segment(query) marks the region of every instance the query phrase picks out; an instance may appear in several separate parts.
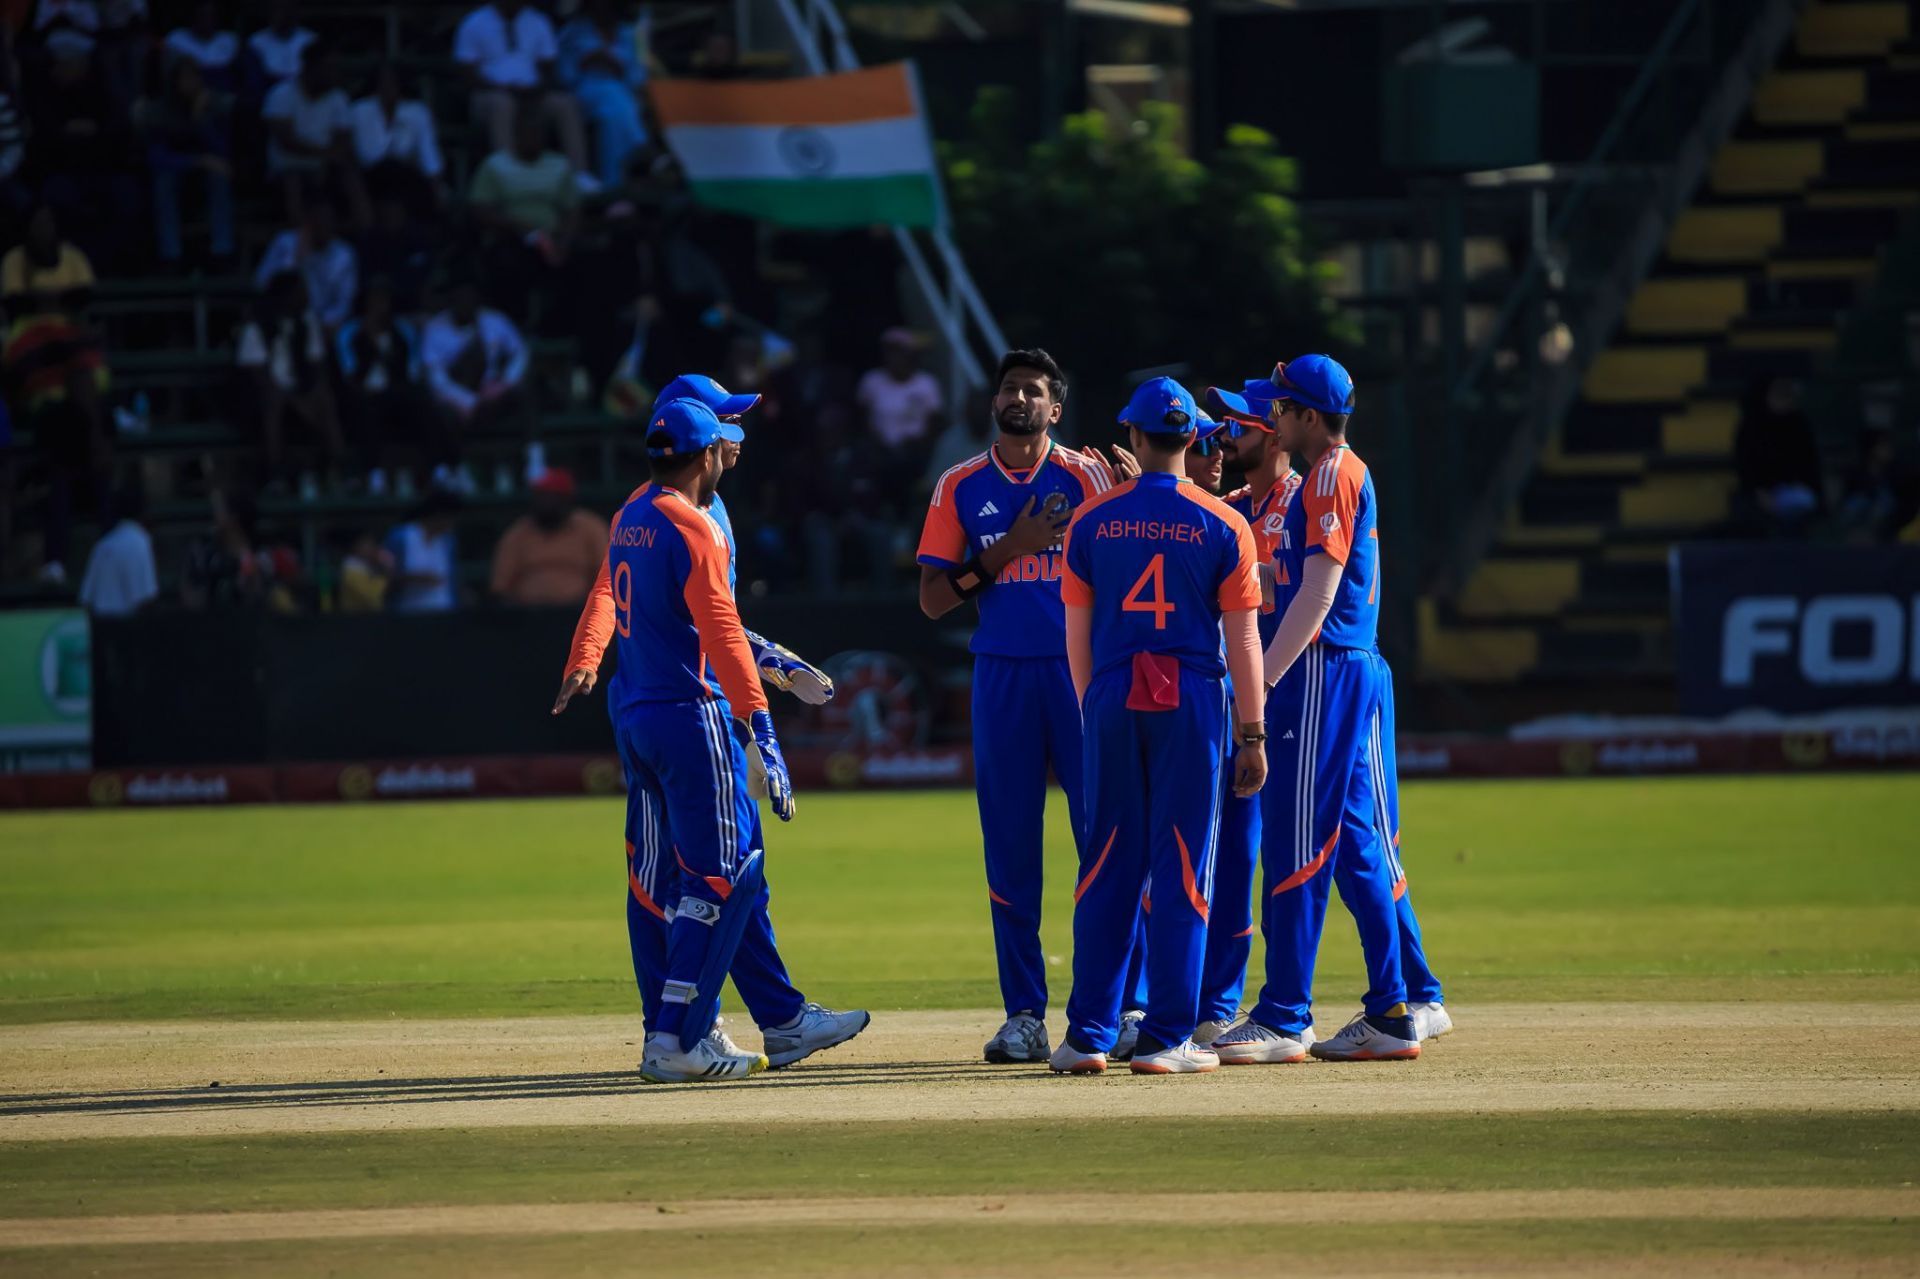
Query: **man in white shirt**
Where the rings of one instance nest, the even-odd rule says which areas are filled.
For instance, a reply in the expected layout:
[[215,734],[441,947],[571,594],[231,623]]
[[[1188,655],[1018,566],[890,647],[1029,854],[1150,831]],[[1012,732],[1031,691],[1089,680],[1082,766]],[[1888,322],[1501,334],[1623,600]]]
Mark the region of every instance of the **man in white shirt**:
[[389,606],[395,611],[412,613],[452,611],[459,603],[457,550],[453,533],[454,518],[462,506],[458,496],[443,489],[435,489],[427,495],[413,519],[394,528],[385,543],[395,565],[388,593]]
[[492,150],[505,151],[511,147],[514,120],[521,98],[537,108],[545,122],[555,130],[565,156],[584,184],[590,182],[584,132],[576,99],[557,84],[554,67],[558,49],[554,28],[547,16],[523,0],[493,0],[474,9],[461,23],[455,35],[454,56],[468,72],[474,115],[487,126]]
[[112,508],[116,523],[94,544],[79,591],[79,602],[96,617],[121,617],[135,614],[158,596],[157,577],[151,539],[142,522],[145,512],[144,492],[136,485],[130,485],[114,496]]
[[333,185],[349,200],[356,223],[364,226],[371,218],[363,183],[352,160],[352,113],[347,97],[339,88],[332,54],[326,46],[315,41],[303,49],[299,74],[275,86],[267,95],[260,111],[269,131],[268,174],[285,182],[287,207],[291,219],[297,221],[308,196],[308,184]]
[[229,94],[237,88],[237,64],[241,44],[237,34],[220,26],[219,7],[213,0],[198,0],[190,25],[175,28],[166,35],[163,43],[164,57],[169,63],[176,58],[189,58],[199,67],[208,86]]
[[318,38],[314,32],[295,23],[293,0],[272,0],[267,26],[248,37],[247,48],[268,89],[297,75],[301,68],[303,51]]
[[352,246],[337,234],[334,208],[324,200],[309,200],[301,225],[281,231],[270,243],[254,274],[255,289],[264,293],[271,279],[283,272],[298,272],[306,286],[308,302],[331,334],[353,315],[358,285],[358,259]]
[[472,430],[503,427],[527,433],[531,454],[532,405],[524,383],[528,367],[528,351],[517,328],[504,313],[481,306],[478,287],[471,279],[458,280],[450,294],[448,309],[431,318],[423,335],[421,359],[430,391],[446,426],[446,435],[456,442]]
[[269,484],[284,485],[289,478],[285,448],[285,430],[291,420],[319,439],[328,468],[336,469],[344,454],[344,441],[332,392],[325,330],[309,305],[300,273],[286,270],[269,278],[253,319],[242,328],[236,348],[236,364],[245,371],[252,396],[252,413],[260,424]]
[[944,423],[943,394],[938,380],[919,366],[919,339],[910,329],[899,327],[887,329],[881,336],[882,365],[865,373],[856,386],[856,399],[864,411],[869,431],[879,445],[888,492],[901,492],[915,484],[925,472],[928,457]]
[[354,154],[376,199],[391,193],[419,216],[440,200],[444,162],[436,141],[434,119],[423,101],[406,95],[399,68],[390,62],[383,63],[375,77],[374,92],[354,103],[350,111]]

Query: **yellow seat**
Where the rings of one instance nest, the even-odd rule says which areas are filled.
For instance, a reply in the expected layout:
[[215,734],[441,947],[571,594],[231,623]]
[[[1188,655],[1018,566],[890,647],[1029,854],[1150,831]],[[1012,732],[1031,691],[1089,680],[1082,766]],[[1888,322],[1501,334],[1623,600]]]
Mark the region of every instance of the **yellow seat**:
[[1682,399],[1690,388],[1706,380],[1707,354],[1705,347],[1691,346],[1616,346],[1600,353],[1590,367],[1583,383],[1583,394],[1596,403],[1626,403]]
[[1727,195],[1790,194],[1799,192],[1824,171],[1824,146],[1819,139],[1733,140],[1724,144],[1712,164],[1711,185],[1716,193]]
[[1667,242],[1667,253],[1677,261],[1708,264],[1761,262],[1783,239],[1782,211],[1778,205],[1686,209],[1676,218]]

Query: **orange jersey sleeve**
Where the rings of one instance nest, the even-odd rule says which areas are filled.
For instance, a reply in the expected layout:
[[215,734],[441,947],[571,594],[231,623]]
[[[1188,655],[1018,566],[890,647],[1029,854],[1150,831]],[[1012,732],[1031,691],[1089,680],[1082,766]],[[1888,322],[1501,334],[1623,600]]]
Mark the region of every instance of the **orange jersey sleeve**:
[[677,496],[664,501],[661,507],[686,540],[691,564],[683,590],[685,602],[699,636],[706,660],[712,665],[734,714],[741,719],[769,707],[728,580],[728,550],[724,537],[710,518]]
[[[619,518],[617,512],[599,538],[600,564],[596,578],[589,592],[577,624],[563,677],[583,668],[597,670],[611,641],[615,625],[615,605],[610,582],[607,554],[612,528]],[[629,494],[629,503],[643,494],[649,485],[642,484]]]
[[1250,525],[1238,513],[1229,510],[1225,513],[1232,517],[1228,522],[1236,541],[1235,561],[1219,587],[1218,602],[1222,613],[1257,609],[1263,604],[1256,568],[1260,557]]
[[1068,606],[1089,607],[1095,602],[1093,592],[1089,583],[1071,567],[1070,551],[1072,540],[1079,518],[1077,512],[1065,534],[1060,555],[1061,573],[1061,595],[1063,603]]
[[938,483],[930,501],[916,555],[923,563],[930,560],[956,567],[967,561],[967,540],[954,507],[954,488],[957,481],[955,471],[949,471]]
[[1295,499],[1304,502],[1307,553],[1318,548],[1344,567],[1351,553],[1352,530],[1358,507],[1364,470],[1346,449],[1340,448],[1331,452],[1315,466],[1301,486]]
[[615,610],[606,557],[603,553],[597,576],[589,592],[576,626],[563,677],[581,669],[598,670],[614,631]]

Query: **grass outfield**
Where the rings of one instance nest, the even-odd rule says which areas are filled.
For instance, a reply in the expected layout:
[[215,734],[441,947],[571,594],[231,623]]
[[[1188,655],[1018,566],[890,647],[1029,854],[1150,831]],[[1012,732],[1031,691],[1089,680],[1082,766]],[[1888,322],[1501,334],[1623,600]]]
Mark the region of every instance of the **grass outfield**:
[[[530,1015],[629,1012],[635,1007],[622,919],[621,805],[616,799],[0,814],[0,1023],[84,1019]],[[1910,856],[1920,785],[1910,775],[1416,784],[1406,787],[1404,853],[1430,949],[1455,1001],[1590,999],[1875,999],[1909,997],[1920,962],[1920,860]],[[776,921],[790,966],[813,998],[880,1009],[992,1007],[997,1001],[973,799],[962,792],[804,796],[796,823],[769,827]],[[1062,802],[1051,805],[1046,939],[1063,997],[1073,867]],[[1361,976],[1349,923],[1334,909],[1319,985],[1346,998]]]
[[[966,794],[804,795],[798,823],[770,828],[776,919],[791,967],[813,997],[881,1010],[866,1036],[793,1070],[734,1085],[642,1088],[630,1074],[638,1024],[624,935],[618,801],[576,800],[0,815],[0,1274],[510,1275],[676,1273],[1103,1275],[1208,1262],[1462,1274],[1911,1274],[1920,1238],[1920,859],[1912,855],[1920,785],[1910,776],[1410,785],[1403,846],[1424,928],[1462,1027],[1411,1064],[1240,1068],[1193,1080],[1069,1079],[977,1062],[997,998],[972,799]],[[1058,802],[1050,840],[1047,939],[1063,999],[1073,862]],[[1362,981],[1351,925],[1336,907],[1320,974],[1328,1022],[1350,1007]]]

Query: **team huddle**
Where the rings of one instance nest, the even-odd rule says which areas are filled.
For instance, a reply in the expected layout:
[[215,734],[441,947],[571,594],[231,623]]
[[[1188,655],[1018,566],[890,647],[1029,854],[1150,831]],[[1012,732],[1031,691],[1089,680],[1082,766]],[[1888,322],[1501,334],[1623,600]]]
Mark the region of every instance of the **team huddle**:
[[[1409,1058],[1452,1025],[1424,954],[1399,860],[1391,677],[1376,645],[1381,569],[1372,479],[1344,439],[1354,391],[1345,370],[1326,356],[1301,356],[1235,392],[1209,390],[1210,416],[1172,379],[1142,383],[1120,416],[1129,441],[1108,459],[1052,440],[1067,390],[1058,365],[1042,350],[1004,356],[993,406],[997,437],[986,452],[949,470],[935,486],[919,548],[921,608],[934,618],[975,600],[973,736],[988,892],[1006,1021],[985,1046],[987,1062],[1044,1062],[1061,1074],[1101,1073],[1115,1060],[1142,1074],[1202,1073],[1226,1064]],[[608,701],[627,782],[628,927],[647,1031],[641,1075],[662,1082],[734,1079],[793,1062],[856,1036],[871,1019],[805,1001],[781,962],[770,921],[757,793],[786,821],[795,802],[761,681],[817,704],[833,696],[830,679],[788,651],[744,630],[734,600],[732,529],[714,488],[745,438],[739,421],[757,400],[684,376],[655,401],[646,441],[651,475],[614,517],[607,563],[582,615],[554,711],[593,686],[606,648],[619,650]],[[1056,1050],[1048,1041],[1045,960],[1039,941],[1044,807],[1049,769],[1065,791],[1078,854],[1067,1036]],[[1369,976],[1362,1012],[1334,1037],[1316,1042],[1311,1015],[1313,969],[1331,883],[1356,917]],[[729,974],[766,1040],[764,1054],[739,1049],[718,1017],[719,990]],[[1257,925],[1267,941],[1265,980],[1250,1014],[1239,1016],[1251,948],[1255,863],[1262,869]],[[1217,497],[1226,461],[1246,472],[1246,488]]]

